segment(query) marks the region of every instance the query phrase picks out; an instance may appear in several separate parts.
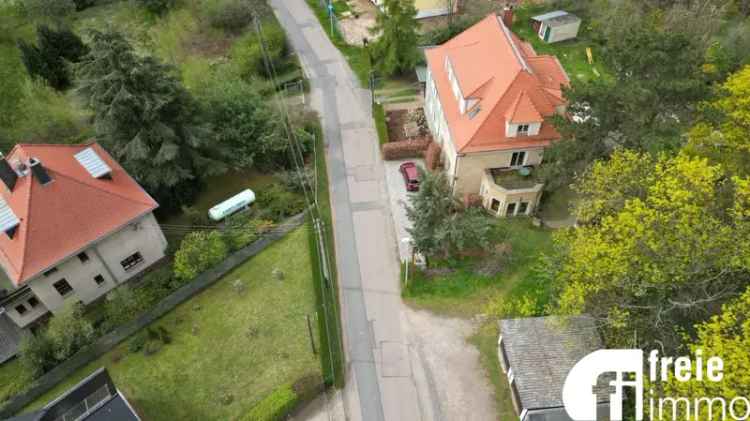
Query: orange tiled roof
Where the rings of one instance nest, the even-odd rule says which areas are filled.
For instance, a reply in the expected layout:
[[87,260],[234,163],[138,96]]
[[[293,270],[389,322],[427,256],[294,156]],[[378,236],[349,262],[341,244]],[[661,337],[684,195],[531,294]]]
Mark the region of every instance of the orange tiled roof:
[[[94,143],[90,145],[55,145],[19,144],[6,156],[9,163],[19,160],[26,163],[32,157],[38,159],[50,175],[53,181],[42,186],[32,173],[18,179],[12,193],[0,182],[1,196],[21,221],[12,239],[0,231],[0,263],[15,285],[19,286],[31,278],[57,264],[62,260],[79,252],[93,242],[119,229],[135,219],[154,210],[158,205],[100,145]],[[96,179],[76,159],[74,155],[90,146],[111,169],[111,179]]]
[[[537,122],[554,114],[557,106],[564,104],[561,88],[570,82],[558,60],[553,56],[537,55],[530,44],[524,42],[509,30],[496,15],[492,14],[441,46],[426,50],[428,64],[457,152],[470,152],[521,148],[547,145],[561,136],[550,123],[543,123],[539,135],[508,138],[505,131],[506,122],[525,123]],[[446,59],[450,61],[456,80],[464,98],[478,100],[479,112],[462,114],[452,90],[445,63]]]

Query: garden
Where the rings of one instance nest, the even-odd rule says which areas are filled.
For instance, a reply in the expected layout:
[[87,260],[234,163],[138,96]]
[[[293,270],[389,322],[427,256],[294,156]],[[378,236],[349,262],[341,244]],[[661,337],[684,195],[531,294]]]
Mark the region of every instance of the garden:
[[[0,143],[5,151],[18,142],[82,143],[95,136],[160,204],[157,217],[170,245],[167,259],[144,275],[88,307],[71,306],[24,342],[20,357],[0,366],[0,403],[23,391],[37,378],[105,334],[133,320],[237,250],[280,228],[278,224],[306,209],[304,185],[312,185],[317,177],[325,183],[325,162],[314,162],[313,141],[322,143],[317,115],[302,108],[293,110],[294,122],[285,119],[286,105],[269,100],[290,82],[303,81],[297,58],[291,53],[284,33],[265,0],[145,0],[123,1],[73,0],[15,0],[0,3],[0,21],[7,31],[0,35],[0,89],[9,93],[0,100],[7,112],[0,118]],[[304,239],[313,228],[307,226],[240,267],[227,279],[194,298],[90,365],[107,365],[120,386],[149,419],[184,410],[185,418],[236,418],[268,395],[259,408],[268,410],[285,397],[306,398],[312,387],[343,383],[335,293],[323,294],[318,273],[317,242]],[[208,208],[249,187],[258,197],[253,207],[218,223],[207,218]],[[201,397],[209,413],[184,404],[189,392]],[[160,376],[144,375],[128,380],[125,372],[147,371],[156,365],[164,369]],[[39,404],[86,374],[82,372],[39,400]],[[313,355],[310,347],[311,331],[319,351],[334,354],[334,358]],[[325,308],[324,317],[296,326],[307,315],[315,316],[316,309]],[[195,385],[182,397],[174,391],[185,382]],[[219,352],[209,346],[229,338],[234,340]],[[131,93],[127,100],[107,94],[112,90]],[[236,295],[233,314],[226,313],[232,292]],[[184,366],[195,370],[197,381],[185,376]],[[321,197],[328,194],[326,184],[315,190]],[[335,328],[323,336],[321,328],[333,323]],[[327,218],[326,232],[330,238],[330,214]],[[266,284],[257,282],[267,276],[274,278]],[[199,313],[206,326],[194,322]],[[303,162],[305,171],[295,170]]]

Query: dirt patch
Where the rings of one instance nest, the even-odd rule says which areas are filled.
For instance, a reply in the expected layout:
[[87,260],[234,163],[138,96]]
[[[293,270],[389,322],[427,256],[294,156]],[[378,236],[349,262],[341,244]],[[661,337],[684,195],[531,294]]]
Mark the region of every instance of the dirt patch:
[[417,135],[408,138],[404,129],[405,125],[413,122],[412,118],[410,117],[411,113],[419,113],[423,118],[424,114],[423,109],[416,109],[411,111],[407,110],[394,110],[386,112],[386,124],[388,129],[389,141],[392,142],[410,140],[427,139],[432,140],[428,130],[423,129],[419,129]]
[[494,395],[494,389],[489,381],[481,364],[479,351],[466,340],[474,334],[479,324],[472,320],[442,317],[427,311],[414,310],[405,306],[403,315],[408,321],[410,347],[417,357],[412,362],[419,364],[431,393],[437,396],[432,396],[431,402],[436,413],[434,419],[453,420],[466,420],[469,408],[472,421],[496,420],[498,416]]
[[230,48],[234,40],[234,37],[229,36],[218,38],[202,31],[196,33],[187,40],[184,45],[186,52],[190,55],[198,55],[204,57],[221,57],[226,55]]

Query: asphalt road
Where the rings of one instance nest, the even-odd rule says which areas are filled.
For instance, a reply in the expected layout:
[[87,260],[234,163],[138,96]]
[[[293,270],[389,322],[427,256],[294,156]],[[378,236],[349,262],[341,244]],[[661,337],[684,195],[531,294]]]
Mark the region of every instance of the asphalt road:
[[377,136],[371,114],[369,91],[362,89],[344,58],[331,43],[304,0],[270,0],[302,63],[311,85],[311,106],[321,114],[326,142],[339,279],[347,366],[347,385],[344,391],[344,402],[347,418],[353,420],[397,420],[412,421],[436,419],[432,391],[417,353],[410,351],[407,323],[400,295],[398,255],[383,166],[379,154]]

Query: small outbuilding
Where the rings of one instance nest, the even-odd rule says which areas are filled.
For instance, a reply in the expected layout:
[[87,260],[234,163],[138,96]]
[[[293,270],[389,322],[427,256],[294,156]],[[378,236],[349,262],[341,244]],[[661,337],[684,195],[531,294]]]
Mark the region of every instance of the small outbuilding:
[[540,39],[548,43],[553,43],[570,39],[576,38],[581,24],[581,19],[574,15],[564,11],[559,10],[536,16],[531,18],[532,26],[538,35]]
[[[549,316],[500,320],[499,325],[498,355],[502,370],[507,376],[511,392],[512,402],[520,421],[572,421],[565,411],[562,399],[563,388],[567,375],[574,365],[589,353],[604,348],[593,319],[587,316],[558,317]],[[602,376],[594,390],[597,396],[597,421],[609,421],[609,393],[606,376]]]

